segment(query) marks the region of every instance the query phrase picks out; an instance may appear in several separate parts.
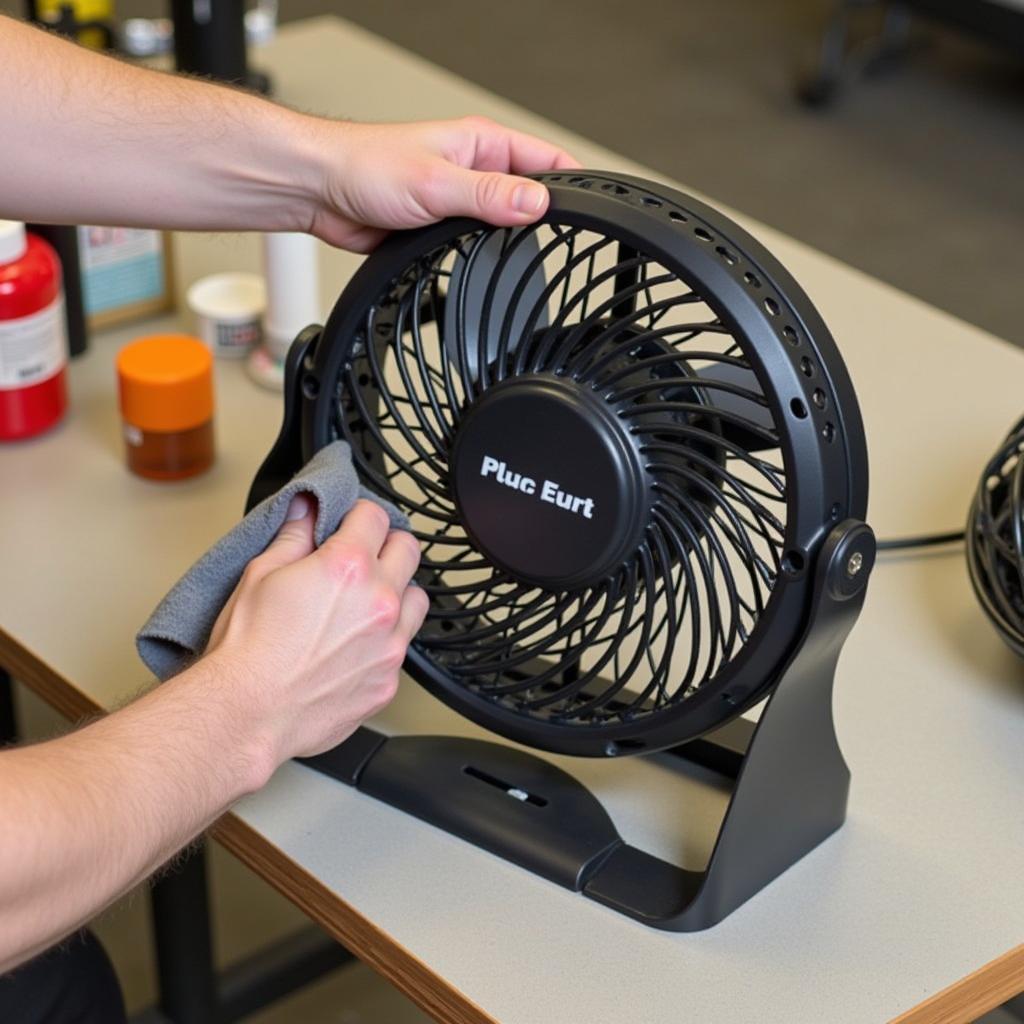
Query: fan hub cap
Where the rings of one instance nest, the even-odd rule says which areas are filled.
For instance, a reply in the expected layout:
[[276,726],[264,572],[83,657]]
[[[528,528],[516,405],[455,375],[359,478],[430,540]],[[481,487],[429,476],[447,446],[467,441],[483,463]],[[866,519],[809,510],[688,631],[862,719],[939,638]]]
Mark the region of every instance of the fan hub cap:
[[493,562],[519,580],[548,589],[569,589],[590,585],[612,573],[640,544],[650,505],[649,483],[638,448],[626,425],[591,388],[558,376],[537,374],[509,379],[482,393],[463,419],[452,451],[452,483],[463,524],[476,545]]

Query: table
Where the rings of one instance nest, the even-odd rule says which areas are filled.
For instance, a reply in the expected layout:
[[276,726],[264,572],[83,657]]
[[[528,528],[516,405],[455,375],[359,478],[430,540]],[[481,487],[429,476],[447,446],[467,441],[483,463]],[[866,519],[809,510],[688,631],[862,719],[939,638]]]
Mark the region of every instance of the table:
[[[215,829],[218,840],[439,1020],[515,1024],[758,1020],[766,1022],[968,1021],[1024,988],[1024,672],[985,621],[971,593],[959,551],[885,560],[875,570],[866,605],[838,668],[836,726],[853,775],[849,820],[839,832],[715,929],[685,936],[648,930],[294,763],[283,766],[265,790],[241,802]],[[70,372],[72,411],[63,427],[36,441],[0,450],[0,663],[69,716],[113,706],[147,682],[131,643],[135,630],[175,577],[238,517],[251,476],[276,433],[281,399],[252,387],[238,364],[217,366],[219,462],[207,477],[167,487],[134,479],[123,468],[113,382],[113,354],[131,331],[104,334]],[[805,286],[839,339],[861,398],[872,457],[871,522],[882,536],[948,529],[962,523],[981,465],[1024,405],[1024,357],[1018,350],[742,216]],[[260,56],[284,101],[321,112],[373,120],[483,113],[562,141],[588,165],[654,175],[333,17],[291,25]],[[602,798],[626,839],[663,856],[696,864],[705,853],[725,797],[640,760],[572,764],[572,770]],[[259,248],[251,236],[178,236],[179,286],[213,270],[256,268]],[[376,725],[386,731],[482,733],[409,683]],[[322,272],[325,311],[357,263],[357,257],[323,250]]]

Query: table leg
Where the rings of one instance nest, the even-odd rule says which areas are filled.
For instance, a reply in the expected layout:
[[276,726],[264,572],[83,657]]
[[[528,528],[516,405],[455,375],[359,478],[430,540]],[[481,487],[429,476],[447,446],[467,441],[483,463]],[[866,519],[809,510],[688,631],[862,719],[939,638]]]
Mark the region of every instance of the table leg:
[[217,985],[214,969],[207,880],[205,844],[200,843],[196,848],[154,882],[150,890],[159,987],[159,1007],[165,1017],[176,1024],[215,1024],[219,1016]]
[[5,670],[0,667],[0,746],[15,742],[18,738],[18,733],[14,703],[13,686],[12,676]]

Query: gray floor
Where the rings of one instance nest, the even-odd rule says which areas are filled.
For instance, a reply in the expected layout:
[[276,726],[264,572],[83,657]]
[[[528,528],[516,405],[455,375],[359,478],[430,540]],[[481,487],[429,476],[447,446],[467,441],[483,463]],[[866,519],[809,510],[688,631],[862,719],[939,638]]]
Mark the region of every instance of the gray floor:
[[[944,33],[928,31],[923,48],[893,72],[858,85],[828,114],[808,113],[792,100],[795,75],[814,47],[826,0],[650,0],[642,5],[605,0],[373,0],[280,0],[285,20],[333,11],[567,126],[695,187],[899,287],[1022,345],[1024,321],[1018,314],[1024,267],[1024,64]],[[427,1019],[362,967],[327,980],[257,1018],[264,1024],[302,1019],[353,1024],[421,1024]],[[220,852],[214,862],[221,959],[228,961],[302,923],[299,914]],[[118,905],[100,925],[134,1007],[152,999],[153,975],[149,949],[138,937],[146,931],[145,899],[135,898]],[[122,15],[161,13],[167,6],[157,0],[122,0],[117,6]],[[29,699],[24,700],[37,733],[54,728],[48,714]],[[20,10],[18,0],[0,0],[0,10]]]

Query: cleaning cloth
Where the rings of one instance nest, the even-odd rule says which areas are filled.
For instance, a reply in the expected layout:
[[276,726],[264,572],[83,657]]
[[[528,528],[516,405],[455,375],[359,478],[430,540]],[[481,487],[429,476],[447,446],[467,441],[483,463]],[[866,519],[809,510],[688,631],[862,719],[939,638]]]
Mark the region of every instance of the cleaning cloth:
[[386,509],[393,528],[408,529],[408,521],[401,512],[360,485],[347,442],[336,441],[320,450],[288,484],[255,507],[184,574],[157,607],[136,637],[137,650],[143,662],[162,681],[183,670],[204,651],[217,616],[236,587],[248,562],[265,550],[284,523],[291,500],[299,493],[309,494],[317,504],[314,539],[317,546],[336,531],[342,519],[360,497],[368,499]]

